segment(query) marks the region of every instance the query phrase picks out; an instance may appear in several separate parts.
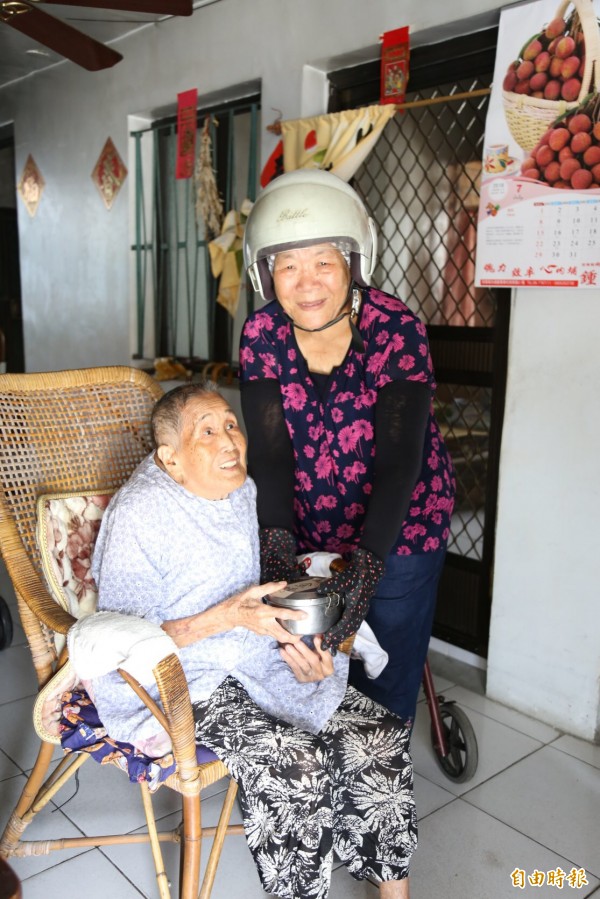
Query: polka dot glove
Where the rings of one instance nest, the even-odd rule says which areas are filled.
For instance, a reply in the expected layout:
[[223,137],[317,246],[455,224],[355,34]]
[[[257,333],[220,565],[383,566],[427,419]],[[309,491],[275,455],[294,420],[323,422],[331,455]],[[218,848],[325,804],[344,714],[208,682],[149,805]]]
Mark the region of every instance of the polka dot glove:
[[296,544],[295,539],[291,531],[281,528],[264,528],[259,531],[260,549],[261,583],[284,580],[291,583],[305,577],[305,567],[296,560]]
[[335,574],[318,587],[317,592],[321,595],[334,592],[343,595],[345,600],[345,607],[341,620],[326,632],[322,645],[323,649],[336,650],[345,639],[357,631],[367,613],[370,601],[384,572],[384,563],[374,554],[360,547],[353,551],[350,561],[344,570]]

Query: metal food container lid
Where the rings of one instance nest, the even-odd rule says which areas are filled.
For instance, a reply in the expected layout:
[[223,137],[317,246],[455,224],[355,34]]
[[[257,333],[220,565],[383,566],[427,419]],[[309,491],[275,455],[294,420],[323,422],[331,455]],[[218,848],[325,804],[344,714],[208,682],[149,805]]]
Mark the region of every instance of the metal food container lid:
[[320,577],[311,577],[294,582],[292,582],[282,589],[269,594],[269,599],[274,601],[273,605],[288,605],[289,601],[307,599],[325,600],[327,597],[321,597],[317,595],[317,589],[324,579]]

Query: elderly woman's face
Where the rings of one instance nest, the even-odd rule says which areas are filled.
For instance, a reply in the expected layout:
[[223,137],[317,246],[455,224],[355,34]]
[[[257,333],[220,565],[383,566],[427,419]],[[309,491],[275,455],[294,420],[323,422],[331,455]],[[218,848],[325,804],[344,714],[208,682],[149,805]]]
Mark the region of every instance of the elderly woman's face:
[[284,310],[298,325],[309,329],[318,328],[330,321],[338,315],[347,297],[350,280],[349,269],[342,254],[330,244],[325,243],[308,247],[283,251],[276,256],[274,264],[273,277],[276,295]]
[[242,485],[246,478],[246,440],[240,429],[235,415],[223,398],[215,394],[192,399],[185,407],[182,417],[182,428],[178,446],[162,454],[159,447],[159,456],[169,474],[190,492],[209,500],[220,500]]

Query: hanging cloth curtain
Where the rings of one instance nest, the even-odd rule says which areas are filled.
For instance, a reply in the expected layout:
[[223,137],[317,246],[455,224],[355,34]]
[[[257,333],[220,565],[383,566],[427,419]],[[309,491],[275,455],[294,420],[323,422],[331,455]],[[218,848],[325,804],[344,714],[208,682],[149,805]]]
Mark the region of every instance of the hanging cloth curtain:
[[212,273],[214,277],[219,279],[216,301],[224,307],[233,319],[236,315],[241,291],[246,287],[242,280],[243,266],[243,256],[242,249],[245,224],[252,206],[256,191],[257,165],[257,136],[258,120],[256,104],[252,104],[251,115],[247,194],[238,211],[232,206],[236,201],[236,190],[233,116],[230,117],[228,156],[229,160],[228,170],[230,174],[226,185],[226,206],[229,210],[225,216],[220,235],[208,244]]
[[242,245],[245,224],[253,204],[247,198],[242,202],[240,211],[231,210],[226,214],[223,224],[221,234],[213,240],[208,245],[213,276],[220,279],[218,289],[217,302],[225,308],[231,316],[235,318],[239,302],[243,264]]
[[281,129],[283,144],[283,164],[285,172],[308,168],[324,169],[331,172],[344,180],[349,181],[374,147],[388,121],[397,112],[394,104],[383,104],[281,122]]

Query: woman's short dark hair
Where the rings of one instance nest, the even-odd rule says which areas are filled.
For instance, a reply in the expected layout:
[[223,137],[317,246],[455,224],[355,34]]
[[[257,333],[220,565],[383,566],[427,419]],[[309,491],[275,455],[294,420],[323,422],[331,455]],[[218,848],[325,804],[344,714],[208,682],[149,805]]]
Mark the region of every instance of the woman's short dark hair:
[[201,397],[214,396],[221,396],[215,383],[209,380],[181,385],[167,392],[155,405],[151,417],[151,428],[153,440],[156,447],[169,442],[177,445],[182,427],[182,416],[186,407],[191,400]]

